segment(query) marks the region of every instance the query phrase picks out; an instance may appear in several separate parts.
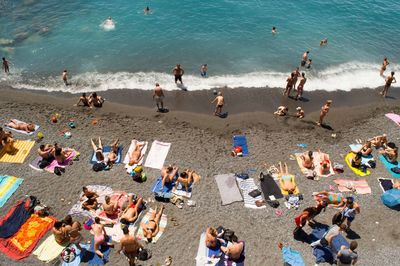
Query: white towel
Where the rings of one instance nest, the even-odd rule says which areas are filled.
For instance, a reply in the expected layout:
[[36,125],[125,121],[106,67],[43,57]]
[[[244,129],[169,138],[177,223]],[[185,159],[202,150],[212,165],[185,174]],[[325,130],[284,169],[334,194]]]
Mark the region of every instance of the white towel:
[[[148,144],[148,142],[146,141],[141,141],[133,140],[124,159],[123,163],[124,163],[128,173],[131,173],[133,169],[140,165],[142,165],[144,160],[144,156],[147,150]],[[135,164],[131,166],[129,166],[130,155],[132,152],[134,148],[135,144],[144,144],[143,149],[142,147],[141,153],[142,157],[138,164]]]
[[145,163],[144,166],[147,167],[161,170],[163,166],[171,145],[171,143],[160,142],[160,141],[155,140],[153,142]]
[[[29,132],[29,133],[25,131],[21,130],[19,130],[9,127],[5,125],[5,128],[12,130],[19,133],[31,136],[32,135],[39,129],[39,126],[37,125],[35,125],[35,128],[33,132]],[[25,123],[25,122],[15,119],[13,120],[15,120],[19,123]]]

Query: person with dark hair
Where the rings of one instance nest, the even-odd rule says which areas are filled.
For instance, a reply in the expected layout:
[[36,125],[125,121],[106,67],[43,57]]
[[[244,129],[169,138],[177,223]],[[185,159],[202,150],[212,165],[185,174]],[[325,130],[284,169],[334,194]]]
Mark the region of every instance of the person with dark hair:
[[334,226],[333,224],[323,236],[322,238],[318,240],[311,243],[311,247],[316,248],[314,247],[320,246],[324,247],[331,246],[333,238],[335,237],[344,231],[346,231],[347,227],[344,223],[339,226],[335,224]]
[[129,228],[127,227],[123,227],[122,232],[123,230],[123,236],[120,241],[120,247],[118,251],[116,252],[120,253],[122,252],[127,258],[130,266],[134,266],[135,265],[135,261],[139,253],[140,249],[143,249],[143,247],[137,240],[134,236],[129,234]]
[[143,233],[149,243],[151,243],[153,238],[158,234],[159,230],[159,225],[164,210],[164,206],[161,206],[158,212],[157,207],[151,215],[147,223],[141,222],[141,227],[143,231]]
[[386,67],[390,64],[388,58],[386,57],[385,56],[380,70],[380,76],[384,77],[384,74],[383,76],[385,69],[386,71]]
[[56,221],[54,224],[52,231],[52,232],[57,243],[61,245],[67,245],[69,242],[69,238],[66,230],[65,225],[62,221]]
[[189,192],[189,188],[191,184],[198,182],[201,178],[199,175],[192,170],[186,169],[185,171],[181,172],[175,183],[175,187],[176,189],[179,185],[180,184],[184,187],[185,187],[186,192]]
[[89,102],[90,106],[98,107],[98,108],[102,107],[102,105],[105,101],[105,99],[100,96],[98,96],[96,92],[93,92],[89,97]]
[[305,66],[307,61],[308,61],[308,56],[310,52],[309,51],[305,51],[307,52],[304,52],[303,57],[302,55],[301,66],[303,67]]
[[114,245],[113,244],[108,242],[108,237],[104,228],[104,227],[103,223],[102,225],[99,217],[95,217],[94,222],[95,222],[92,226],[91,232],[93,233],[94,237],[94,248],[95,252],[100,258],[104,259],[104,255],[100,250],[100,246],[104,244],[110,247],[114,247]]
[[244,242],[242,241],[238,241],[238,239],[236,235],[233,235],[231,239],[231,243],[227,247],[221,246],[221,251],[231,260],[236,261],[234,260],[238,260],[242,257],[244,248]]
[[306,73],[302,72],[300,79],[299,85],[297,87],[297,91],[296,100],[301,99],[302,97],[303,92],[304,90],[304,86],[307,80],[306,76],[305,78],[305,74]]
[[348,249],[346,246],[341,246],[341,248],[337,254],[337,265],[340,266],[349,266],[354,265],[356,264],[358,259],[358,255],[355,251],[355,250],[358,246],[358,245],[357,241],[354,240],[350,242],[350,245]]
[[300,158],[301,158],[303,167],[307,168],[308,169],[312,169],[314,168],[313,157],[313,152],[310,150],[301,155]]
[[397,162],[398,154],[398,148],[393,142],[389,142],[384,149],[380,150],[379,153],[383,155],[387,161],[391,163],[395,163]]
[[361,168],[362,164],[362,154],[361,152],[357,152],[355,156],[351,159],[351,163],[352,167],[357,168],[357,169]]
[[73,106],[79,106],[80,103],[82,103],[84,107],[88,107],[92,108],[89,103],[89,97],[86,96],[86,93],[82,93],[82,94],[79,99],[77,103]]
[[120,218],[120,223],[126,225],[128,225],[134,222],[135,222],[139,215],[139,214],[143,207],[143,199],[140,197],[134,200],[134,195],[130,195],[128,199],[128,205],[125,210],[122,211]]
[[174,179],[178,172],[178,167],[177,167],[170,165],[166,167],[164,166],[161,171],[162,183],[162,188],[164,187],[165,183],[172,183]]
[[301,229],[308,223],[306,222],[310,223],[318,213],[318,211],[316,207],[309,207],[305,209],[294,219],[296,226],[296,231],[299,229]]
[[65,149],[57,146],[59,145],[55,144],[54,147],[53,151],[53,155],[56,160],[59,164],[63,164],[67,158],[71,155],[72,150],[68,149]]
[[[80,201],[84,201],[82,204],[82,208],[86,210],[93,210],[97,209],[97,205],[98,205],[97,199],[99,196],[96,192],[90,191],[87,187],[83,187],[82,190],[83,190],[83,194],[80,199]],[[85,199],[86,197],[86,201]]]
[[347,197],[347,200],[342,210],[343,216],[343,222],[346,221],[347,221],[347,226],[349,230],[351,226],[351,224],[354,220],[356,215],[360,213],[360,206],[356,203],[354,201],[353,197]]
[[96,157],[97,163],[103,163],[106,165],[112,165],[118,158],[119,139],[117,139],[110,145],[111,149],[109,153],[108,151],[107,157],[104,155],[103,150],[102,142],[100,136],[98,139],[98,145],[97,147],[92,138],[91,140],[91,144]]
[[82,229],[82,225],[77,221],[73,221],[71,215],[67,215],[63,220],[64,225],[65,223],[65,228],[67,236],[69,237],[69,242],[72,243],[73,243],[81,250],[80,242],[83,238],[79,231],[83,230]]
[[41,144],[39,148],[37,152],[38,152],[38,154],[41,158],[51,162],[53,159],[54,161],[53,151],[54,153],[54,146],[50,144]]
[[9,73],[9,66],[11,63],[10,61],[6,60],[6,59],[4,56],[2,59],[2,66],[6,75],[10,74]]
[[5,132],[0,126],[0,146],[2,146],[5,152],[8,153],[13,153],[15,149],[14,146],[15,141],[11,132]]
[[274,36],[277,32],[277,28],[274,26],[273,25],[271,32]]
[[62,74],[62,79],[66,87],[67,86],[71,84],[69,83],[68,82],[68,74],[66,69],[65,69]]
[[184,70],[182,69],[180,64],[177,64],[173,69],[173,74],[175,78],[175,83],[177,84],[178,81],[183,85],[182,77],[184,73]]
[[[283,95],[287,95],[289,98],[290,94],[290,93],[292,89],[294,80],[295,80],[295,73],[292,72],[288,78],[286,80],[287,84],[285,89]],[[296,81],[297,83],[297,78]]]
[[389,89],[390,88],[392,83],[396,83],[396,80],[394,76],[395,72],[394,73],[392,70],[391,75],[390,75],[386,78],[384,87],[381,93],[380,94],[384,97],[386,97]]

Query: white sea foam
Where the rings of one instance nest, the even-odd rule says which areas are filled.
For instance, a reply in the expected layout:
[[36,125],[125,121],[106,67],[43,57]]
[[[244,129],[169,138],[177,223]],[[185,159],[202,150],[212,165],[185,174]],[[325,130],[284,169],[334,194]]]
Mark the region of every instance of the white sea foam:
[[[154,88],[155,83],[159,83],[165,90],[180,90],[174,83],[173,76],[165,73],[151,72],[146,73],[142,72],[132,73],[127,72],[105,73],[88,72],[73,76],[71,79],[72,86],[65,87],[59,76],[32,78],[24,78],[22,74],[15,74],[6,80],[1,82],[10,85],[15,88],[22,89],[42,90],[51,91],[68,91],[76,93],[80,92],[101,91],[113,89],[135,89],[150,90]],[[321,71],[312,70],[305,73],[308,78],[305,88],[306,91],[321,90],[331,91],[340,90],[348,91],[352,89],[367,88],[375,88],[384,85],[384,78],[379,75],[379,65],[366,63],[353,62],[327,68]],[[185,85],[189,91],[226,87],[231,88],[245,87],[272,88],[277,87],[282,89],[285,85],[286,78],[290,74],[271,71],[266,71],[262,72],[256,72],[234,75],[229,75],[211,76],[207,78],[203,78],[198,75],[184,75],[183,80]],[[400,73],[400,69],[399,65],[390,65],[385,74],[389,74],[390,70]],[[396,88],[400,85],[400,81],[392,85]]]

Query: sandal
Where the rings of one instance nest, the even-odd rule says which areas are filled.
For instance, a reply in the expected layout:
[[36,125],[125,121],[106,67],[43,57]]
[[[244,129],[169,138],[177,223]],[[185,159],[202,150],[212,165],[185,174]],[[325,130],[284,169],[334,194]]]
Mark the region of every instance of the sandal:
[[170,256],[168,256],[165,260],[164,264],[165,262],[165,266],[169,266],[172,265],[172,257]]

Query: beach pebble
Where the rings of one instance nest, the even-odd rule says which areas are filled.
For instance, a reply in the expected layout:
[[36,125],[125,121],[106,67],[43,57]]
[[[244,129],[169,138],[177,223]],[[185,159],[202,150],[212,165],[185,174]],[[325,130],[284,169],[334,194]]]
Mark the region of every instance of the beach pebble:
[[377,221],[374,223],[379,224],[379,222]]
[[373,243],[375,240],[376,239],[372,239]]
[[159,120],[158,123],[162,123],[162,120]]

